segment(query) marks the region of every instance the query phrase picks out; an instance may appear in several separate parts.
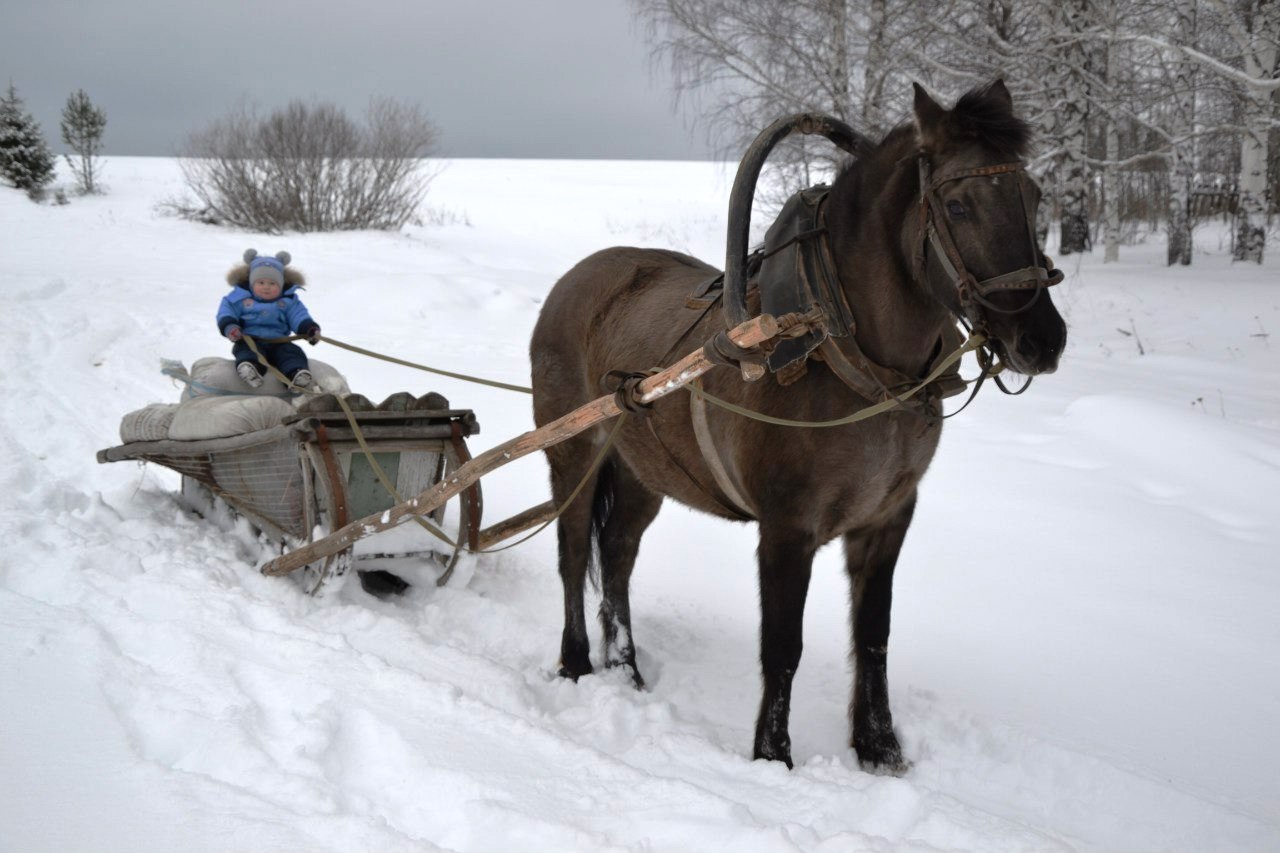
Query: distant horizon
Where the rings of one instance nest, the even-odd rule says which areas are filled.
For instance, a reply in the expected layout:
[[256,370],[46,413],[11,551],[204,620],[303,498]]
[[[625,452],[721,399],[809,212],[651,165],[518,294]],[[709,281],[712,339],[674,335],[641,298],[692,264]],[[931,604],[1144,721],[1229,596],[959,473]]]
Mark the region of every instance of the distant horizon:
[[[433,153],[417,159],[430,160],[502,160],[525,161],[568,161],[617,162],[722,163],[735,164],[736,160],[712,156],[700,157],[654,156],[603,156],[589,155],[567,156],[519,156],[497,155],[454,155],[439,153]],[[105,159],[116,158],[161,159],[182,159],[183,155],[177,153],[165,154],[154,154],[118,153],[102,152],[98,156]],[[62,152],[54,150],[61,163]]]
[[654,61],[627,0],[563,0],[545,9],[506,0],[479,7],[437,8],[411,0],[366,0],[357,15],[345,3],[319,0],[301,20],[283,3],[229,0],[215,8],[187,0],[176,0],[160,9],[132,0],[82,7],[70,0],[31,4],[0,0],[0,83],[12,83],[55,153],[64,153],[58,122],[67,97],[81,88],[107,115],[103,154],[121,156],[177,156],[187,137],[244,104],[266,113],[293,100],[333,103],[358,122],[373,97],[420,106],[439,133],[439,156],[464,158],[682,160],[717,160],[704,131],[687,120],[689,105],[677,110],[669,72]]

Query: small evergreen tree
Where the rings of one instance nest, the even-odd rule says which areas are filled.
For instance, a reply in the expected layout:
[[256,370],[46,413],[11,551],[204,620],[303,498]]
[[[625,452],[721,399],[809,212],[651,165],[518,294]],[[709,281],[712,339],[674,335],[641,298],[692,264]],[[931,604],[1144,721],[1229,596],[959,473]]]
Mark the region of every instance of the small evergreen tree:
[[48,147],[38,124],[26,110],[11,82],[7,93],[0,101],[0,174],[18,188],[34,194],[54,179],[55,159]]
[[62,139],[76,156],[68,154],[64,156],[82,192],[88,194],[98,192],[97,179],[100,175],[101,169],[97,156],[102,147],[102,137],[106,124],[105,112],[93,104],[84,90],[78,90],[68,98],[62,113],[61,126]]

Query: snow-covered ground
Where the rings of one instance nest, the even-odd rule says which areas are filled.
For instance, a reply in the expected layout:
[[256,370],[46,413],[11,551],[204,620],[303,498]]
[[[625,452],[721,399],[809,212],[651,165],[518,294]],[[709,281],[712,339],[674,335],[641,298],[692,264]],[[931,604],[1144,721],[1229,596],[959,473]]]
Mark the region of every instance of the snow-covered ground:
[[[4,303],[0,427],[0,851],[338,850],[1280,850],[1280,245],[1262,267],[1231,264],[1219,225],[1202,228],[1194,267],[1166,269],[1159,242],[1125,249],[1123,263],[1066,259],[1067,281],[1054,292],[1072,335],[1061,369],[1015,399],[990,391],[947,427],[897,573],[890,681],[897,728],[913,767],[902,779],[863,774],[848,747],[847,591],[837,547],[817,559],[791,721],[796,770],[749,759],[758,688],[754,533],[668,504],[644,543],[634,583],[635,632],[649,689],[638,693],[613,672],[570,683],[555,677],[562,609],[551,532],[500,555],[466,559],[448,588],[435,588],[436,567],[400,563],[414,585],[400,601],[376,601],[352,583],[319,600],[256,569],[273,552],[241,526],[198,518],[176,497],[177,475],[153,466],[96,464],[94,451],[115,444],[123,413],[179,394],[157,362],[227,353],[212,321],[225,273],[245,248],[288,249],[312,282],[305,300],[328,335],[411,360],[526,384],[528,338],[544,293],[576,259],[612,243],[672,246],[720,263],[730,172],[706,163],[451,161],[428,196],[435,223],[401,232],[265,237],[159,217],[153,205],[182,191],[176,164],[166,159],[109,159],[106,196],[37,207],[15,190],[0,190],[0,292]],[[477,452],[532,426],[527,397],[437,378],[323,347],[308,352],[338,366],[365,396],[438,390],[480,415]],[[547,498],[545,464],[538,456],[485,479],[487,519],[495,521]]]

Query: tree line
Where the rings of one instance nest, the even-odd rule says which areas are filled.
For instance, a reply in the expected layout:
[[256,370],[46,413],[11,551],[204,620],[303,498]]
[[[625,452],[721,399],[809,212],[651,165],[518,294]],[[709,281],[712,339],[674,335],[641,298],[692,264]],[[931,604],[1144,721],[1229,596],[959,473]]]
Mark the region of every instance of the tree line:
[[[37,199],[41,198],[45,189],[55,178],[55,161],[39,125],[27,110],[11,81],[5,95],[0,98],[0,177]],[[99,192],[101,167],[99,158],[106,121],[105,111],[93,104],[84,90],[78,90],[69,96],[62,112],[60,127],[62,138],[72,153],[64,155],[79,190],[87,195]]]
[[[1040,129],[1038,149],[1029,165],[1046,190],[1041,222],[1056,223],[1062,255],[1088,251],[1100,239],[1107,261],[1116,259],[1123,240],[1139,231],[1162,229],[1167,235],[1167,263],[1191,264],[1193,225],[1211,215],[1231,219],[1234,259],[1261,263],[1268,229],[1280,203],[1280,3],[1274,0],[1015,0],[791,0],[630,0],[647,30],[656,57],[671,64],[678,99],[692,98],[704,125],[725,152],[741,152],[757,132],[778,116],[801,111],[828,112],[876,140],[909,114],[912,80],[940,93],[955,94],[999,77],[1006,80],[1021,114]],[[784,149],[782,173],[789,190],[808,182],[833,156],[823,145],[798,141]]]
[[[181,147],[178,163],[193,200],[179,199],[161,202],[160,210],[198,221],[267,232],[396,229],[414,219],[432,176],[422,161],[432,153],[439,133],[418,106],[377,98],[370,103],[363,123],[352,119],[336,104],[293,101],[262,116],[248,107],[238,108],[192,133]],[[38,125],[11,83],[0,101],[0,176],[38,201],[55,177],[55,159]],[[107,115],[81,89],[67,98],[60,125],[63,140],[71,152],[64,157],[79,190],[84,194],[101,193],[101,150]],[[66,202],[58,189],[58,202]]]

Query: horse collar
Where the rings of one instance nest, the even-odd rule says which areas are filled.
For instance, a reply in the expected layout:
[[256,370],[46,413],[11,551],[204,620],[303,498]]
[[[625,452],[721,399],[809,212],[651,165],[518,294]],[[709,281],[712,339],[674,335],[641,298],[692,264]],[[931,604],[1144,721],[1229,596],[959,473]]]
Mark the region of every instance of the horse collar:
[[802,362],[830,335],[841,337],[852,333],[854,326],[853,316],[837,279],[828,243],[825,222],[825,205],[831,188],[821,185],[800,191],[789,198],[766,235],[757,273],[752,277],[760,295],[760,310],[776,317],[792,313],[810,313],[818,309],[824,318],[823,328],[814,330],[800,337],[780,341],[767,356],[768,369],[776,373],[794,363]]

